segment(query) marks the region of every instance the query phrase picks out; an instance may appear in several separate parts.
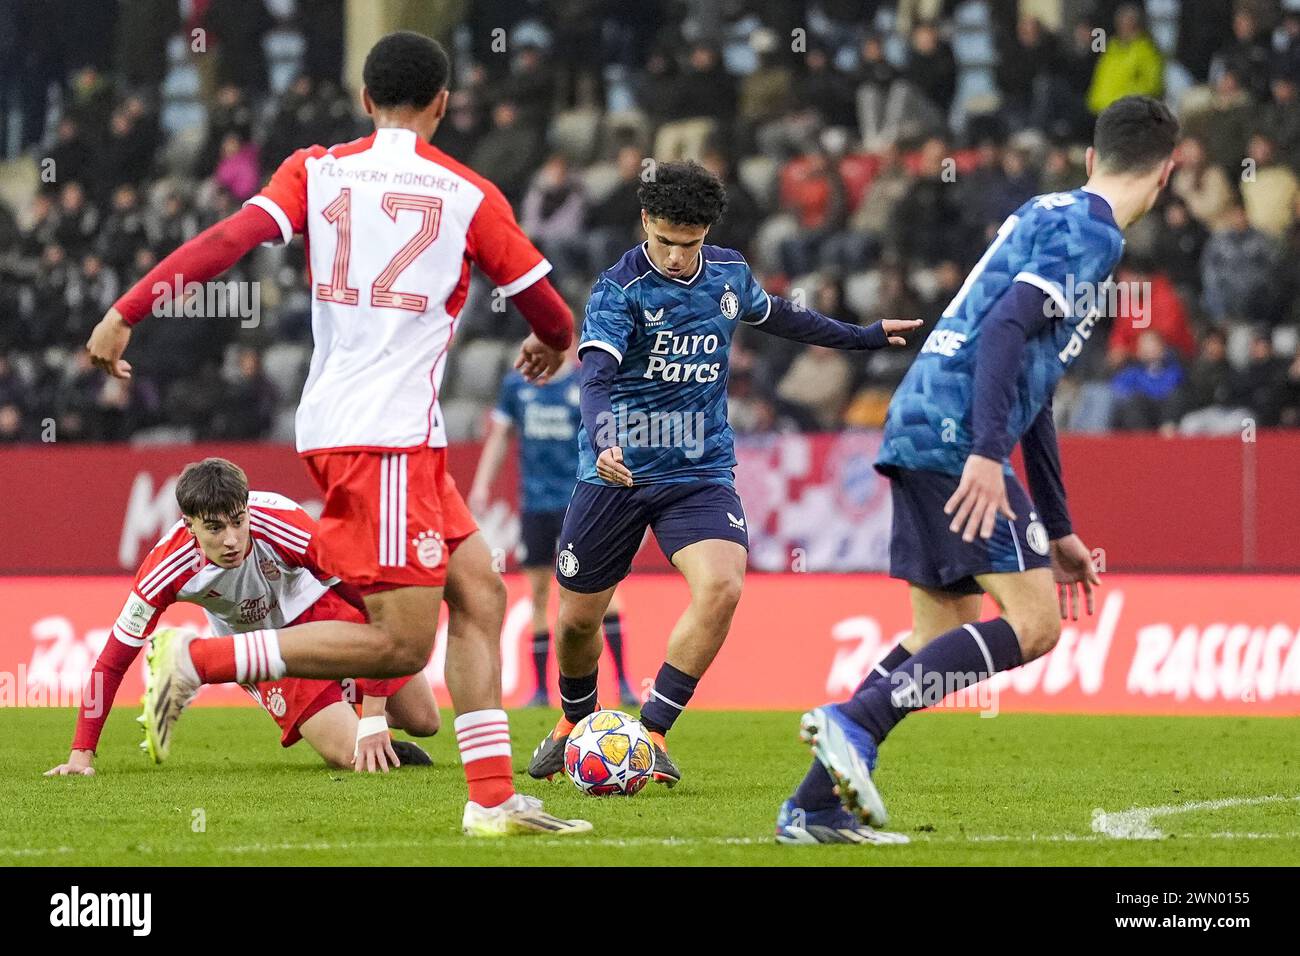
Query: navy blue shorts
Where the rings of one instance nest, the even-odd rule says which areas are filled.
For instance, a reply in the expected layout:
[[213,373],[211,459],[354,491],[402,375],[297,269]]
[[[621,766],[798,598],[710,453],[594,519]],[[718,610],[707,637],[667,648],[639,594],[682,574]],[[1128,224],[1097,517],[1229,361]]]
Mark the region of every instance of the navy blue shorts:
[[959,477],[937,472],[891,468],[886,471],[891,483],[893,512],[890,557],[890,575],[926,587],[962,594],[983,593],[974,576],[986,573],[1026,571],[1035,568],[1050,567],[1048,535],[1023,487],[1013,475],[1006,478],[1008,501],[1018,518],[1013,522],[999,514],[992,537],[965,543],[959,534],[948,529],[952,518],[944,513],[944,506],[959,485]]
[[516,554],[520,566],[524,568],[549,567],[555,561],[556,547],[564,520],[565,510],[551,511],[526,511],[521,513],[521,523],[520,540]]
[[560,550],[556,565],[556,579],[564,588],[583,593],[595,593],[613,586],[626,577],[648,527],[652,529],[661,550],[670,561],[674,554],[687,546],[703,540],[731,540],[749,549],[743,509],[734,487],[711,481],[651,484],[632,488],[578,481],[566,512],[559,544]]

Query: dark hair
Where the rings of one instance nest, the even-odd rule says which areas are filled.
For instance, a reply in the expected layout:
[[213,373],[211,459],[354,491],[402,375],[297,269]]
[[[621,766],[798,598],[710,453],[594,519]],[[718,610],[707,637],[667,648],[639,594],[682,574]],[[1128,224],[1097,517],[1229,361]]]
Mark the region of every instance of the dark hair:
[[249,490],[246,474],[237,465],[223,458],[213,457],[186,465],[177,482],[175,489],[176,499],[183,516],[202,519],[213,517],[227,518],[247,509]]
[[450,63],[446,53],[436,41],[422,34],[409,31],[398,31],[382,37],[369,51],[363,67],[363,83],[375,105],[381,107],[411,106],[417,109],[424,109],[447,85],[450,74]]
[[720,179],[694,161],[657,163],[653,171],[653,178],[642,183],[638,190],[638,200],[648,216],[678,225],[697,226],[712,226],[720,219],[727,205],[726,188]]
[[1178,140],[1179,124],[1163,101],[1151,97],[1134,95],[1118,99],[1105,108],[1097,118],[1093,142],[1099,164],[1109,173],[1144,173],[1166,161],[1172,153]]

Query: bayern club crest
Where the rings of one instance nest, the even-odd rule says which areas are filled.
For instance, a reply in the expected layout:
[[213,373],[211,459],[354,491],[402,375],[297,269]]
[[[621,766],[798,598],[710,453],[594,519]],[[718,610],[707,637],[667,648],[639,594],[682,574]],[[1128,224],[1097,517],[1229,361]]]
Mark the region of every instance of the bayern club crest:
[[727,289],[722,296],[719,303],[722,314],[729,320],[735,320],[739,312],[739,300],[734,291]]
[[287,707],[282,691],[279,687],[273,687],[267,696],[266,701],[266,708],[274,717],[279,718],[285,715]]
[[443,551],[443,542],[440,534],[431,530],[422,531],[411,543],[416,549],[416,556],[421,565],[428,568],[437,568],[441,562]]

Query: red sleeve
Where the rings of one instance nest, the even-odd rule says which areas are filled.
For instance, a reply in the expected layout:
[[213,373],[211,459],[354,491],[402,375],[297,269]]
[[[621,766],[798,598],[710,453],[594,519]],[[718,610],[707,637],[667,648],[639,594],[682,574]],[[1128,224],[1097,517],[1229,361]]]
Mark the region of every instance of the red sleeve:
[[287,244],[295,234],[303,234],[306,230],[307,208],[308,202],[306,161],[310,159],[325,155],[328,150],[318,145],[295,151],[281,164],[262,191],[248,200],[246,206],[256,206],[267,212],[277,224],[280,238]]
[[568,306],[546,277],[513,296],[513,302],[540,340],[551,347],[562,350],[567,349],[571,343],[574,331],[573,317]]
[[[107,641],[94,666],[83,694],[71,749],[94,751],[122,680],[157,624],[162,609],[146,601],[133,589],[117,620]],[[137,579],[146,572],[143,566]],[[160,547],[155,552],[166,550]]]
[[279,237],[282,231],[266,211],[246,206],[238,212],[214,225],[179,247],[160,262],[114,304],[129,325],[134,325],[160,305],[170,302],[179,280],[180,285],[190,282],[205,282],[221,274],[259,244]]
[[466,242],[466,252],[491,281],[495,283],[506,297],[511,297],[532,285],[551,271],[551,265],[521,229],[508,202],[498,189],[489,182],[483,181],[479,183],[484,190],[484,195],[469,226]]

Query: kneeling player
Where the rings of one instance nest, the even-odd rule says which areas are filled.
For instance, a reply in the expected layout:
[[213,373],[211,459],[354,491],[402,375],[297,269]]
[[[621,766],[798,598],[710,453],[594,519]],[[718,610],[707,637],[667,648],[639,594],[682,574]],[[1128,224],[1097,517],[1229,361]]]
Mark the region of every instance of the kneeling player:
[[[183,516],[153,548],[138,570],[131,594],[91,674],[92,692],[83,700],[69,760],[48,774],[93,773],[93,758],[104,723],[123,676],[153,632],[163,611],[175,601],[203,606],[216,634],[232,634],[317,621],[367,622],[361,596],[319,567],[314,520],[291,499],[265,492],[249,492],[244,472],[227,460],[212,458],[187,466],[176,485],[176,498]],[[428,756],[413,743],[390,740],[389,725],[417,736],[430,736],[439,730],[439,713],[427,681],[420,676],[380,680],[358,680],[351,688],[336,680],[288,678],[243,685],[280,726],[282,747],[305,738],[330,766],[383,771],[403,763],[428,764]],[[170,751],[170,727],[147,722],[145,747],[156,762],[162,762]],[[150,662],[186,633],[166,628],[153,637]],[[360,697],[363,716],[359,719],[351,702]],[[253,639],[248,646],[253,654],[259,645]]]
[[906,343],[901,334],[921,325],[916,320],[887,320],[865,328],[847,324],[765,293],[737,251],[703,244],[710,227],[720,218],[727,200],[723,183],[695,163],[660,163],[654,180],[640,186],[641,221],[648,238],[598,277],[588,304],[580,344],[582,429],[579,436],[581,470],[565,516],[556,568],[561,591],[557,648],[563,718],[535,751],[528,773],[540,779],[563,769],[563,744],[575,723],[595,710],[601,622],[617,583],[626,576],[648,526],[661,548],[688,583],[692,600],[669,636],[666,658],[640,715],[655,744],[654,780],[672,787],[682,776],[667,752],[665,738],[725,639],[743,584],[748,541],[743,508],[735,490],[733,436],[727,418],[728,355],[732,338],[740,323],[795,341],[837,349],[877,349]]

